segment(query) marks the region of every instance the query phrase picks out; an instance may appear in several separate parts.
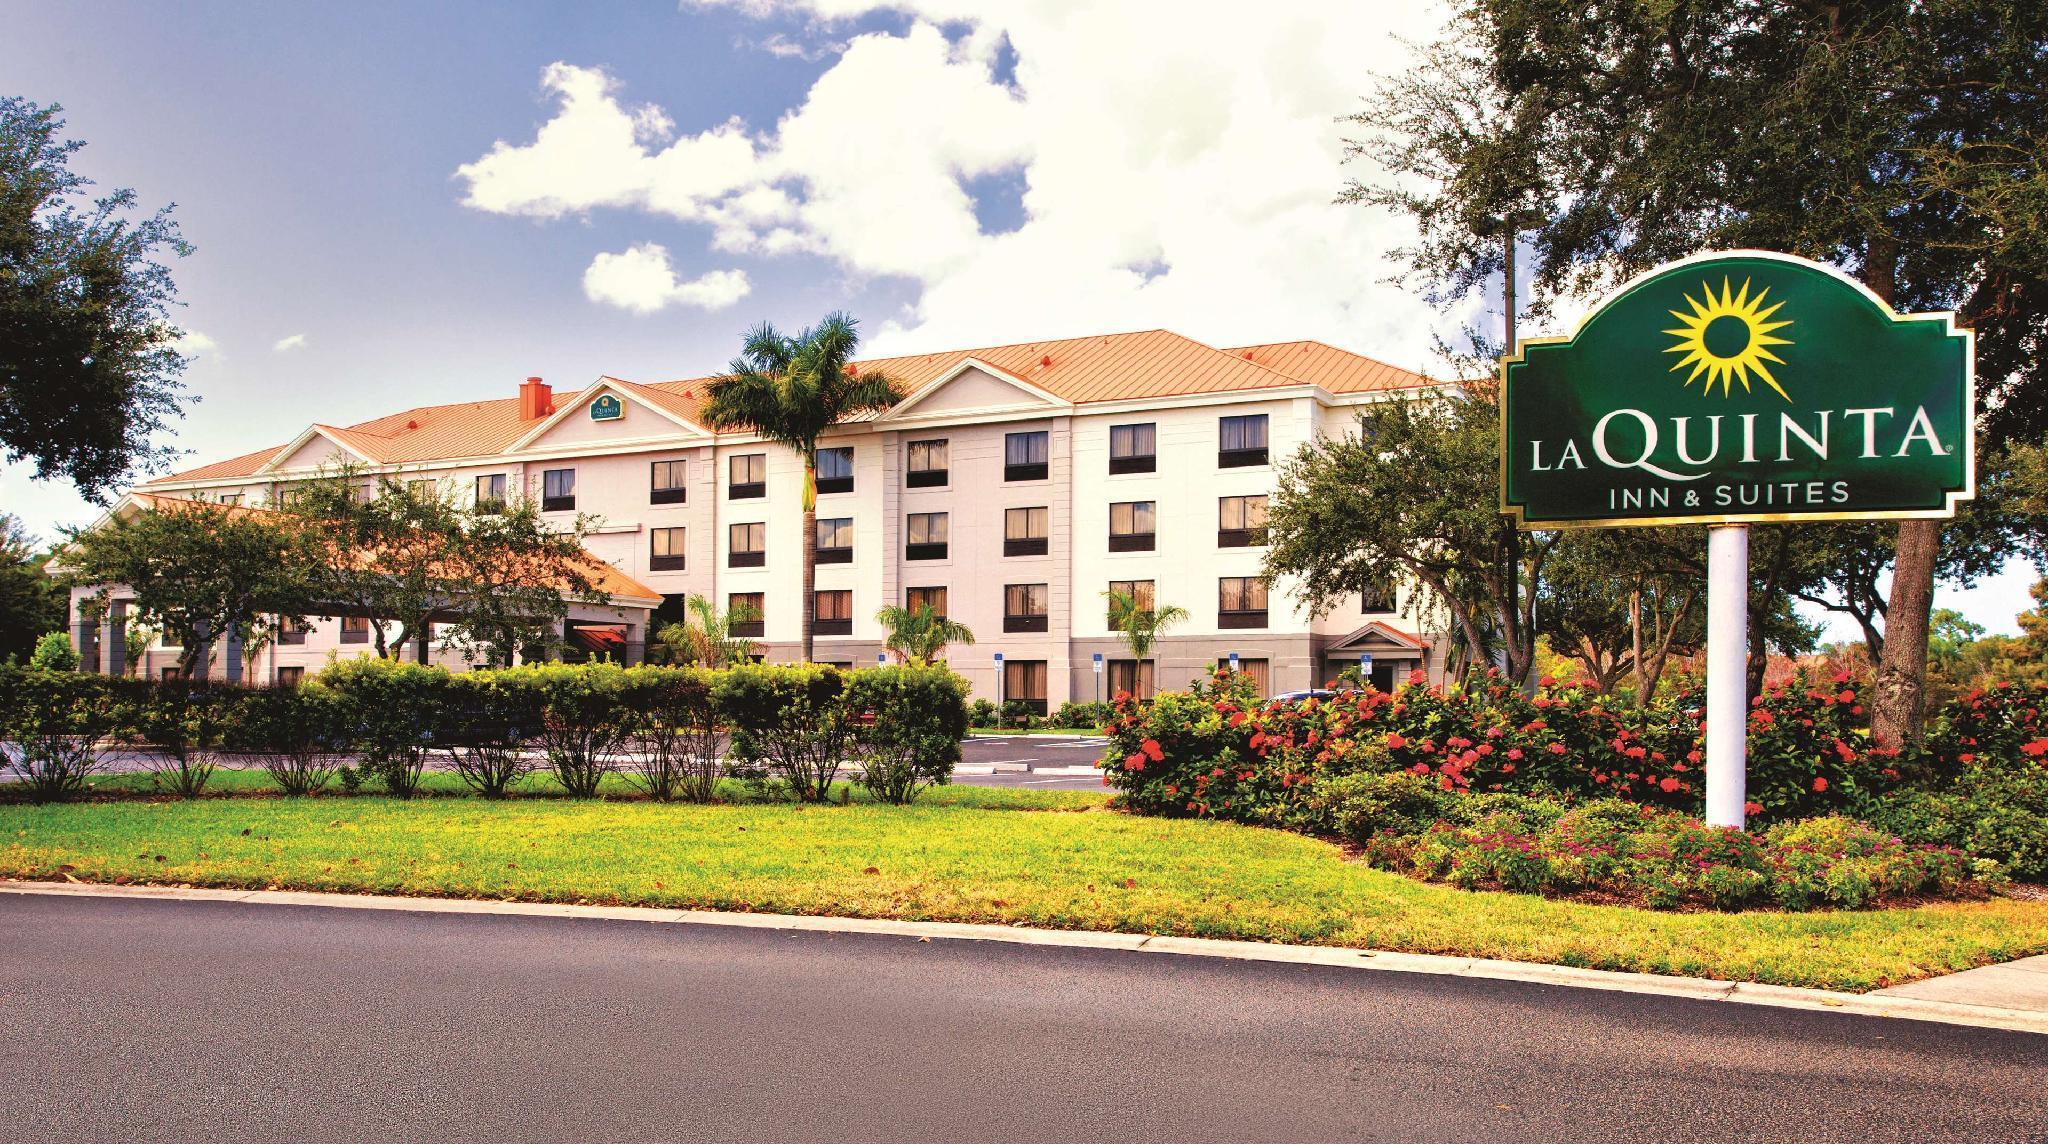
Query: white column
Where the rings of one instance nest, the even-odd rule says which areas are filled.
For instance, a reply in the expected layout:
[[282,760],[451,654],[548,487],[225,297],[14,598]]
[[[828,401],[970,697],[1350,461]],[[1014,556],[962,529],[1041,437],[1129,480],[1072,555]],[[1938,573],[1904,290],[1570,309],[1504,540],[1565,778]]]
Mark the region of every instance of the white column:
[[1706,820],[1709,825],[1742,827],[1745,821],[1746,777],[1748,532],[1747,525],[1724,525],[1708,529],[1707,700],[1705,734],[1706,782]]

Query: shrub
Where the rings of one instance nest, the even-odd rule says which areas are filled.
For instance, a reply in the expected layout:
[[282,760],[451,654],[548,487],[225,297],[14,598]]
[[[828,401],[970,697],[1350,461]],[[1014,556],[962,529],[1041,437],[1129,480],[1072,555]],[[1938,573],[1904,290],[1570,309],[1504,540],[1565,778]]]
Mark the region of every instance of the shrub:
[[[366,656],[334,662],[323,670],[317,681],[334,692],[345,709],[346,739],[362,758],[357,773],[380,780],[391,795],[408,798],[417,793],[421,776],[447,705],[451,675],[443,668]],[[342,772],[345,787],[350,772]]]
[[347,712],[338,696],[316,682],[299,686],[251,690],[239,698],[222,740],[227,753],[255,761],[288,796],[313,795],[325,788],[345,761],[349,744]]
[[28,661],[28,667],[48,671],[77,671],[80,666],[80,655],[73,646],[69,637],[61,630],[43,634],[34,646]]
[[30,799],[41,804],[73,797],[84,790],[88,779],[105,765],[96,745],[117,726],[106,677],[0,666],[0,772],[10,772],[21,780]]
[[960,756],[960,741],[967,729],[966,681],[943,665],[879,667],[849,674],[845,702],[857,716],[856,749],[864,768],[860,782],[874,797],[896,805],[909,804],[925,786],[949,783]]
[[508,685],[489,672],[450,675],[445,705],[434,738],[465,785],[486,798],[505,798],[511,787],[537,768],[530,750],[539,739],[543,722],[540,697],[536,689]]
[[1055,712],[1049,721],[1052,726],[1059,728],[1089,730],[1103,727],[1111,716],[1111,705],[1106,703],[1068,701],[1062,704]]
[[836,669],[818,665],[753,665],[738,666],[720,673],[714,686],[713,696],[730,727],[733,754],[743,765],[763,767],[797,799],[806,802],[824,802],[852,741],[852,727],[843,699],[846,677]]
[[1934,766],[1944,777],[1970,770],[1987,768],[2026,771],[2048,766],[2048,682],[2021,683],[2005,682],[1986,689],[1975,689],[1959,697],[1940,714],[1929,742]]
[[1029,701],[1021,700],[1008,700],[1001,705],[1001,725],[1007,728],[1023,730],[1033,730],[1043,725],[1043,721]]
[[238,689],[213,685],[208,682],[172,679],[153,683],[120,683],[116,712],[118,749],[125,759],[150,774],[153,786],[186,799],[201,795],[219,762],[228,728],[234,724],[243,693]]
[[994,703],[986,699],[975,699],[969,708],[969,726],[973,728],[992,728],[999,725],[999,713]]
[[[1617,800],[1599,800],[1568,811],[1558,800],[1510,795],[1478,797],[1445,795],[1449,813],[1416,833],[1398,833],[1400,826],[1382,827],[1367,837],[1366,859],[1374,865],[1462,886],[1550,894],[1588,894],[1636,901],[1655,908],[1699,906],[1730,910],[1768,902],[1792,909],[1853,908],[1920,895],[1981,892],[1989,883],[1973,876],[1968,858],[1950,848],[1912,845],[1844,817],[1830,816],[1781,824],[1763,835],[1709,826],[1686,814]],[[1408,777],[1386,776],[1352,779],[1351,785],[1376,797],[1407,798],[1411,807],[1426,807],[1429,788]],[[1388,824],[1419,821],[1413,811],[1385,815]]]
[[557,781],[573,797],[596,797],[604,778],[618,769],[618,754],[634,727],[635,715],[627,703],[627,670],[612,663],[575,665],[550,662],[481,673],[480,685],[510,693],[508,700],[520,703],[538,714],[537,741]]
[[1376,835],[1417,835],[1448,815],[1455,797],[1427,778],[1404,771],[1388,773],[1357,773],[1335,776],[1315,785],[1311,801],[1315,809],[1337,833],[1356,844],[1367,845]]
[[1978,861],[1998,863],[2016,879],[2048,882],[2048,769],[1983,769],[1970,772],[1943,788],[1902,790],[1863,802],[1856,810],[1858,817],[1909,842],[1952,847]]
[[632,780],[656,801],[669,801],[679,797],[701,804],[714,800],[727,738],[712,693],[713,672],[699,668],[640,667],[628,671],[622,699],[635,716],[631,724]]

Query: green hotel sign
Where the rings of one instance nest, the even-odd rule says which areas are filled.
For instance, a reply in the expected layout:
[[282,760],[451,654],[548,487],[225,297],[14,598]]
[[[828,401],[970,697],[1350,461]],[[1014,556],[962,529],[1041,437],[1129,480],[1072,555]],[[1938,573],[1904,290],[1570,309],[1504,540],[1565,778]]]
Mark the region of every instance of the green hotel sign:
[[1973,342],[1948,314],[1898,316],[1868,290],[1833,269],[1802,259],[1760,251],[1701,256],[1666,265],[1632,282],[1598,306],[1569,338],[1530,339],[1502,363],[1502,509],[1527,528],[1950,516],[1973,492]]

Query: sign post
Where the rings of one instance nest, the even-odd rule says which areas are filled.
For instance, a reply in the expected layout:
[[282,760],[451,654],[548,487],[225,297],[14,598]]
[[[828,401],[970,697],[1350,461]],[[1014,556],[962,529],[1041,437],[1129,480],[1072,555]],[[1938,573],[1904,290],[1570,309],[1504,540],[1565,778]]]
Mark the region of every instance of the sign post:
[[1524,339],[1501,364],[1501,509],[1525,529],[1708,524],[1707,819],[1713,825],[1744,825],[1749,523],[1950,517],[1974,492],[1974,350],[1971,331],[1957,329],[1952,314],[1899,315],[1862,285],[1826,265],[1776,253],[1741,251],[1697,256],[1660,266],[1625,285],[1593,309],[1569,338]]
[[1094,679],[1095,695],[1094,694],[1095,703],[1099,705],[1102,701],[1102,692],[1104,668],[1104,657],[1102,652],[1094,652],[1092,658],[1092,667]]
[[1004,657],[1002,652],[994,652],[993,657],[995,678],[996,704],[999,721],[1001,717],[1001,709],[1005,701],[1003,671]]

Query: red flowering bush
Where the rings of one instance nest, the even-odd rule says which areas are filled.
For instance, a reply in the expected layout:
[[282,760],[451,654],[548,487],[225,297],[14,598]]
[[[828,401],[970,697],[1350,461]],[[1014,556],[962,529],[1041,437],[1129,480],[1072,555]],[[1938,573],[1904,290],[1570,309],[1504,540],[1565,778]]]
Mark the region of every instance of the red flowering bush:
[[1946,776],[1971,768],[2035,770],[2048,767],[2048,714],[2048,681],[2025,684],[2004,682],[1987,689],[1975,689],[1961,696],[1944,711],[1928,744],[1937,770]]
[[[1493,674],[1451,687],[1411,682],[1390,695],[1369,688],[1287,703],[1259,703],[1241,678],[1224,671],[1185,693],[1164,693],[1147,705],[1119,695],[1108,729],[1112,744],[1103,761],[1107,781],[1136,809],[1331,828],[1304,789],[1334,774],[1408,772],[1453,793],[1542,793],[1581,799],[1607,797],[1697,813],[1704,802],[1702,698],[1691,691],[1644,710],[1574,685],[1546,681],[1530,696]],[[1871,747],[1855,686],[1840,677],[1821,686],[1799,676],[1759,697],[1751,711],[1749,789],[1752,813],[1774,820],[1849,806],[1859,792],[1884,789],[1900,777],[1895,755]]]

